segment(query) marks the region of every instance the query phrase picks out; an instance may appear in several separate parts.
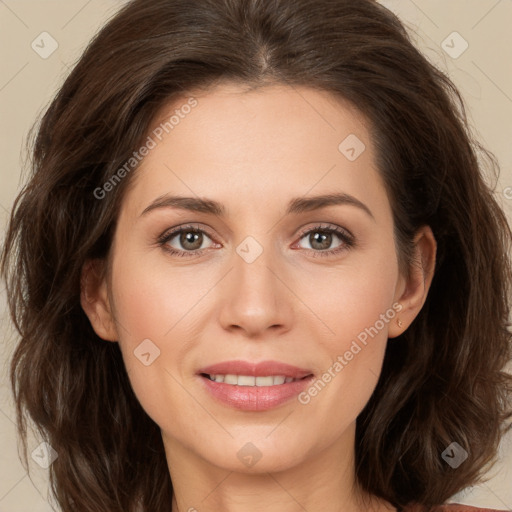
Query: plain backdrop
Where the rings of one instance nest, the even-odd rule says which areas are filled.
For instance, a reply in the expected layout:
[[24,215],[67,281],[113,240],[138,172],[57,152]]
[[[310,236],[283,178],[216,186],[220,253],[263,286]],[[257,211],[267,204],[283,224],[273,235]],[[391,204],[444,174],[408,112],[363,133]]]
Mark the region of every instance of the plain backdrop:
[[[473,129],[480,139],[498,158],[502,170],[498,183],[492,182],[496,196],[512,220],[512,44],[512,0],[381,0],[383,4],[398,14],[410,30],[417,45],[432,62],[450,75],[465,99]],[[125,2],[108,0],[0,0],[0,52],[2,65],[0,72],[1,144],[0,187],[0,233],[3,238],[8,213],[23,181],[23,160],[26,156],[24,146],[28,131],[63,81],[93,35]],[[51,510],[47,502],[47,471],[32,462],[29,478],[19,461],[10,388],[8,384],[8,363],[16,338],[13,328],[7,317],[3,284],[0,284],[0,325],[2,340],[0,357],[0,512],[47,512]],[[489,480],[454,497],[452,501],[512,511],[512,436],[508,435],[502,442],[499,462],[488,475]],[[29,448],[29,454],[41,442],[34,437]]]

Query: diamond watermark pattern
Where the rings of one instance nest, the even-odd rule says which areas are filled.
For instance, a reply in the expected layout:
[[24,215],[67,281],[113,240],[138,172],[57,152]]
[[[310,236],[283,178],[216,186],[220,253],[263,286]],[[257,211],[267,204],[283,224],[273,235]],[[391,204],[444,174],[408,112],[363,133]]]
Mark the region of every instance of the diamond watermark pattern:
[[160,355],[160,349],[149,339],[145,339],[136,347],[134,351],[134,355],[146,366],[151,365]]
[[354,161],[365,151],[366,147],[364,143],[354,134],[350,134],[339,144],[338,149],[349,161]]
[[456,442],[452,442],[441,454],[442,458],[454,469],[458,468],[468,457],[468,454],[466,450]]
[[442,49],[453,59],[457,59],[468,49],[469,45],[467,41],[462,37],[460,33],[454,31],[446,37],[446,38],[441,44]]
[[242,463],[247,466],[250,467],[254,466],[262,457],[261,451],[252,443],[248,442],[237,452],[237,456]]
[[263,252],[263,248],[252,236],[248,236],[237,246],[236,251],[247,263],[251,263],[255,261]]
[[46,469],[57,459],[58,455],[56,451],[46,442],[41,442],[31,453],[31,457],[41,468]]
[[40,34],[32,41],[31,46],[34,51],[43,59],[47,59],[56,51],[58,47],[58,43],[49,33],[44,31]]

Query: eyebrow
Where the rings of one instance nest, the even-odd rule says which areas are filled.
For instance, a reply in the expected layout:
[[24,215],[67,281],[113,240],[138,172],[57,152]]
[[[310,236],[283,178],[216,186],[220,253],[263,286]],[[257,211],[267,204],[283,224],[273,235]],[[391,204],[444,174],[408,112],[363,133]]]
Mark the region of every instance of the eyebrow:
[[[345,193],[334,193],[310,197],[301,197],[290,200],[286,211],[286,215],[293,214],[299,214],[304,212],[317,210],[326,207],[336,205],[348,205],[356,207],[363,211],[375,221],[375,218],[369,208],[359,200],[353,196]],[[142,216],[156,209],[165,208],[177,208],[197,212],[211,214],[220,217],[226,217],[226,212],[225,207],[217,201],[195,197],[187,197],[166,194],[157,198],[145,208],[141,215]]]

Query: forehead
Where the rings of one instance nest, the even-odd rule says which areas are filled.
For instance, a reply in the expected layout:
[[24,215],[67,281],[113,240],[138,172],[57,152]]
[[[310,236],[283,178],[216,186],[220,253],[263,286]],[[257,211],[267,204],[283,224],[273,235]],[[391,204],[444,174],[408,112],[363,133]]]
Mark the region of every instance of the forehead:
[[219,201],[233,203],[238,198],[244,201],[266,202],[281,201],[284,196],[298,196],[313,193],[324,193],[335,190],[362,196],[371,201],[382,199],[382,182],[375,166],[374,149],[370,139],[369,124],[362,114],[349,103],[325,91],[304,87],[291,87],[284,85],[267,86],[251,91],[235,84],[223,84],[211,89],[192,92],[165,105],[154,119],[148,133],[154,144],[137,169],[138,176],[133,191],[137,197],[138,209],[146,202],[164,193],[178,193],[209,197],[215,196]]
[[[227,82],[205,90],[199,90],[175,99],[162,107],[153,121],[151,131],[160,140],[173,133],[175,139],[180,131],[184,138],[189,138],[190,131],[207,131],[204,143],[221,140],[223,144],[216,147],[227,150],[227,135],[240,146],[245,142],[280,142],[293,137],[296,141],[300,136],[307,137],[314,130],[319,136],[309,142],[319,146],[323,140],[325,146],[333,142],[336,150],[338,139],[344,132],[350,129],[364,139],[369,139],[369,123],[359,110],[346,100],[327,91],[306,87],[291,87],[284,84],[268,85],[250,91],[246,87]],[[190,107],[193,99],[194,106]]]

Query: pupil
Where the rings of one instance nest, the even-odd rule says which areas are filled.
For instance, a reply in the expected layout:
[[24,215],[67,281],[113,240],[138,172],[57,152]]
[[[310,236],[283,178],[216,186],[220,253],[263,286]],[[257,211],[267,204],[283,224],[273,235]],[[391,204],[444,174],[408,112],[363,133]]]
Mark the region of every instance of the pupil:
[[[182,233],[180,242],[182,243],[183,247],[187,247],[192,250],[194,250],[200,248],[202,244],[201,235],[201,233],[194,232],[190,231],[184,233]],[[186,245],[188,244],[192,244],[192,247]],[[199,244],[197,244],[198,239],[199,240]]]
[[[320,232],[316,232],[313,236],[313,240],[310,245],[314,248],[321,249],[326,249],[330,246],[332,237],[332,234],[328,233],[320,234]],[[314,244],[318,242],[318,239],[322,239],[323,238],[324,239],[320,241],[320,247],[315,247],[315,245]]]

